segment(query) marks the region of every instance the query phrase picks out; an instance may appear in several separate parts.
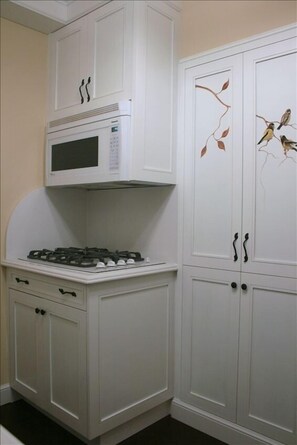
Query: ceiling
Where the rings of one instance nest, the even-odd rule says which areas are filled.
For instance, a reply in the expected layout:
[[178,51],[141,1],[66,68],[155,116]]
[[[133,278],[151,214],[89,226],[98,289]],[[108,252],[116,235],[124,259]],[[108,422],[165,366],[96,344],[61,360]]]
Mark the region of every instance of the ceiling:
[[36,30],[43,33],[48,34],[62,27],[85,14],[101,6],[111,0],[26,0],[0,0],[0,15],[4,18],[22,25]]

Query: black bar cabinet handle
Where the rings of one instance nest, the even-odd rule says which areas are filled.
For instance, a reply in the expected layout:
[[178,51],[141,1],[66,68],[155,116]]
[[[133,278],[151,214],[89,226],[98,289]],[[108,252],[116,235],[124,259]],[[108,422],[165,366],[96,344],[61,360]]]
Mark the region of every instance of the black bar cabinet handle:
[[29,281],[27,280],[23,280],[17,277],[16,280],[18,283],[23,283],[27,285],[29,285]]
[[238,258],[237,252],[235,244],[238,238],[238,233],[235,233],[234,236],[233,244],[234,254],[234,262],[236,262]]
[[244,257],[244,262],[247,262],[248,260],[248,256],[246,248],[246,242],[247,242],[249,238],[249,234],[247,233],[246,232],[244,239],[243,246],[245,254]]
[[84,79],[82,79],[81,86],[80,84],[79,90],[81,98],[81,104],[85,103],[84,102],[84,99],[81,89],[83,87],[84,83]]
[[64,289],[60,288],[59,287],[59,292],[63,295],[68,294],[73,295],[71,296],[76,297],[76,293],[74,291],[70,292],[72,291],[64,291]]
[[86,85],[85,86],[86,91],[87,95],[87,102],[91,101],[90,100],[90,95],[88,89],[88,85],[89,85],[91,81],[91,77],[88,77],[88,80]]

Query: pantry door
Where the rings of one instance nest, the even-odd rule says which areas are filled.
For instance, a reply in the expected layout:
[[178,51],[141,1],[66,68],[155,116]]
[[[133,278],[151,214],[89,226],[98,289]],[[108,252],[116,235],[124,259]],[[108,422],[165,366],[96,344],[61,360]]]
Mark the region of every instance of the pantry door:
[[245,250],[242,271],[297,278],[297,114],[297,68],[296,37],[276,44],[266,46],[247,52],[244,57],[244,125],[243,174],[244,179],[243,210],[243,237],[248,238],[245,243]]
[[187,70],[185,81],[185,104],[184,147],[185,156],[184,243],[184,264],[189,265],[232,270],[240,270],[241,244],[241,203],[242,189],[241,185],[242,167],[242,55],[236,55],[213,62],[201,64]]

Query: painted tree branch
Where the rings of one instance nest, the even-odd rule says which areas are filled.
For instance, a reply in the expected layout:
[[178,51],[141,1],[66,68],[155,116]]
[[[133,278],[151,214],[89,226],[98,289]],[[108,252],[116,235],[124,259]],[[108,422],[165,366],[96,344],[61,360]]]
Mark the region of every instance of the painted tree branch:
[[225,145],[223,141],[221,139],[226,137],[228,135],[229,131],[229,127],[225,130],[222,133],[220,137],[216,137],[216,133],[221,127],[221,125],[223,118],[228,112],[231,107],[231,106],[225,103],[219,96],[220,93],[225,90],[229,87],[229,80],[227,80],[223,85],[220,91],[216,93],[216,92],[209,88],[205,86],[199,85],[195,85],[195,88],[199,88],[207,91],[211,93],[219,102],[219,103],[225,107],[225,109],[224,113],[220,116],[219,120],[218,125],[214,131],[210,134],[206,140],[205,146],[201,149],[200,155],[201,157],[205,155],[207,151],[207,145],[210,139],[213,138],[217,143],[219,149],[225,150]]

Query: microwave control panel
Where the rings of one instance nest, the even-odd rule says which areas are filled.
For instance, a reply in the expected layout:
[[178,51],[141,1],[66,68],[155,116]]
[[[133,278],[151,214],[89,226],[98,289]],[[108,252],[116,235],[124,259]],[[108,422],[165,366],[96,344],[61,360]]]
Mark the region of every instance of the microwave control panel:
[[116,124],[111,126],[110,133],[110,137],[109,158],[109,169],[112,170],[118,170],[119,168],[120,146],[120,129],[119,124]]

